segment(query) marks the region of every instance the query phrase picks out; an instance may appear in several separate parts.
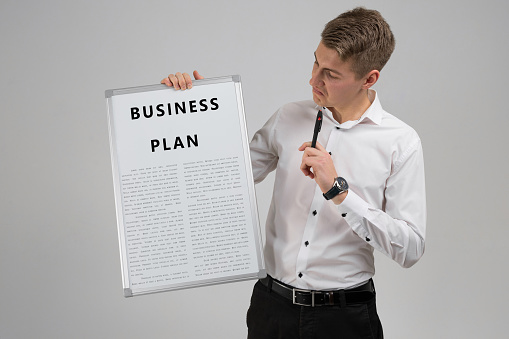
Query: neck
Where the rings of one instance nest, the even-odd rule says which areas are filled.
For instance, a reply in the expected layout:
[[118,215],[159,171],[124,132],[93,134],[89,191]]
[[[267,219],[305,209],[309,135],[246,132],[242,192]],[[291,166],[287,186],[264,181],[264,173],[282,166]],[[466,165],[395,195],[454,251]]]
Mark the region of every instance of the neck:
[[375,93],[370,90],[366,90],[360,92],[356,98],[346,105],[338,107],[328,107],[333,114],[334,119],[341,124],[347,121],[351,121],[358,120],[371,105],[375,97]]

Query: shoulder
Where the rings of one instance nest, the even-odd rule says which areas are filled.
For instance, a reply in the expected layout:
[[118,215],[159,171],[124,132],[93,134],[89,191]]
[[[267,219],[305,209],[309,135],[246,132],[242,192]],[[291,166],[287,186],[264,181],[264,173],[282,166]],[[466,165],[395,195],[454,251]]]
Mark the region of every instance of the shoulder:
[[390,113],[383,109],[378,99],[375,108],[377,112],[375,114],[378,118],[379,123],[375,128],[379,145],[390,152],[394,167],[406,160],[410,154],[422,151],[421,139],[415,129],[398,117]]
[[317,111],[317,106],[312,100],[307,100],[288,103],[280,107],[273,116],[271,120],[273,140],[276,145],[300,145],[303,141],[309,139],[308,133],[311,133],[314,125]]
[[310,118],[313,119],[315,118],[318,107],[314,101],[310,100],[305,100],[301,101],[291,102],[286,104],[280,107],[277,112],[278,120],[282,122],[292,121],[294,123],[299,123]]
[[393,164],[392,173],[398,172],[404,163],[414,156],[422,156],[422,147],[421,140],[415,129],[392,114],[385,112],[384,113],[382,121],[382,125],[387,134],[391,144],[389,147],[392,151],[392,156]]
[[281,114],[295,114],[304,113],[308,111],[312,111],[316,109],[318,107],[314,101],[310,100],[305,100],[301,101],[297,101],[288,103],[280,107],[278,111]]
[[384,110],[382,116],[382,120],[381,124],[382,128],[389,131],[397,141],[405,143],[413,143],[420,142],[419,136],[415,129],[403,121],[399,118],[391,114]]

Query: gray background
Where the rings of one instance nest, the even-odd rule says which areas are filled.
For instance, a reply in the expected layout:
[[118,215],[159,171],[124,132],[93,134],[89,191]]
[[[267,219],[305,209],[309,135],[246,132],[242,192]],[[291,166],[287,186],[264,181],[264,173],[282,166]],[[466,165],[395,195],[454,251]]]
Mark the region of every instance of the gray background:
[[[199,288],[124,299],[122,292],[104,90],[108,89],[153,84],[171,72],[198,69],[207,77],[241,74],[250,137],[279,106],[289,101],[311,98],[309,81],[314,51],[324,24],[341,12],[362,5],[380,10],[391,26],[398,42],[396,50],[375,87],[385,108],[414,127],[422,138],[425,154],[428,201],[427,253],[417,265],[407,270],[378,254],[376,280],[380,313],[387,338],[502,338],[507,327],[507,263],[509,163],[506,151],[509,122],[504,83],[509,77],[508,29],[505,21],[509,6],[505,1],[468,2],[435,0],[421,1],[193,1],[22,1],[2,0],[0,4],[0,227],[0,338],[242,338],[246,336],[245,315],[254,281]],[[273,175],[257,187],[261,221],[265,221],[273,183]]]

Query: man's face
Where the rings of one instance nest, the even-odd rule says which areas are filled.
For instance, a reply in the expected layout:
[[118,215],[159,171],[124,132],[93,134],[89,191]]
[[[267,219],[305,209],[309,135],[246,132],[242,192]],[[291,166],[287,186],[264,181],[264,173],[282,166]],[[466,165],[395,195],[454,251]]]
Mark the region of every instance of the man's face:
[[315,52],[315,61],[312,72],[312,77],[309,82],[312,87],[313,99],[318,106],[333,108],[340,112],[354,105],[360,97],[362,86],[365,82],[365,78],[357,79],[351,68],[351,61],[345,62],[341,60],[336,50],[325,47],[321,41]]

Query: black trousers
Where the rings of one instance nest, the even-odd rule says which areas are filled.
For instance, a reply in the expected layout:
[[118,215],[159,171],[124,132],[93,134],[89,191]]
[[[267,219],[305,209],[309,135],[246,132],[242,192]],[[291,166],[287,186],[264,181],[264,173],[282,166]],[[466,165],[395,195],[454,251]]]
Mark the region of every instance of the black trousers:
[[342,308],[338,305],[312,307],[295,305],[289,300],[268,289],[259,280],[254,287],[250,305],[247,315],[248,339],[310,339],[315,338],[319,339],[336,338],[356,339],[369,338],[383,338],[383,330],[376,309],[375,294],[372,299],[362,303],[348,304]]

